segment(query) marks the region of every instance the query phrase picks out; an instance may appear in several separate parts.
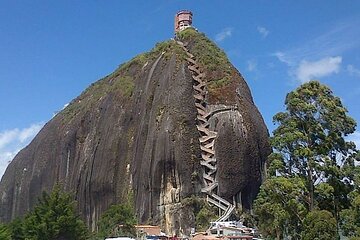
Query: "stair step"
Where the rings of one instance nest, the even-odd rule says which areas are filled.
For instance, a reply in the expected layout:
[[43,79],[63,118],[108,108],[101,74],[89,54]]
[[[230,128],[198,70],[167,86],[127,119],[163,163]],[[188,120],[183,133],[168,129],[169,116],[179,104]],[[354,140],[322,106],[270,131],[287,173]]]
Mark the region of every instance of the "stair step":
[[202,81],[202,78],[198,76],[194,76],[193,79],[197,81],[196,82],[200,83],[199,84],[195,86],[202,88],[204,88],[206,86],[206,82]]
[[199,103],[195,103],[195,105],[196,107],[201,109],[205,111],[206,111],[206,109],[203,105]]
[[196,86],[193,85],[193,89],[194,89],[200,93],[202,94],[206,94],[205,93],[204,87],[200,87]]
[[213,141],[209,143],[203,146],[206,148],[213,149],[215,141]]
[[211,197],[217,200],[218,201],[219,201],[228,206],[232,205],[226,200],[215,194],[211,194]]
[[208,181],[212,184],[216,183],[215,182],[213,177],[208,174],[204,173],[203,176],[204,179]]
[[205,161],[201,161],[200,164],[203,166],[207,167],[209,169],[216,170],[217,169],[216,166],[211,165],[209,162]]
[[214,183],[212,184],[207,186],[203,188],[202,189],[201,191],[205,193],[208,193],[214,190],[218,185],[218,183]]
[[216,134],[212,134],[214,135],[210,135],[204,136],[199,138],[200,143],[202,143],[208,141],[208,140],[216,138]]
[[215,157],[209,157],[203,154],[202,155],[202,159],[207,162],[210,163],[216,163],[217,161]]
[[228,207],[228,208],[222,216],[215,221],[219,222],[224,221],[228,220],[228,219],[231,215],[232,211],[233,212],[235,208],[236,207],[232,205]]
[[215,151],[213,150],[200,145],[201,150],[207,152],[211,154],[215,154]]
[[217,133],[206,128],[201,126],[197,126],[198,131],[204,132],[207,136],[216,136],[217,134]]
[[195,99],[202,100],[204,100],[205,99],[203,95],[199,94],[194,94],[196,95],[193,95]]
[[201,74],[201,72],[198,68],[198,66],[194,65],[193,66],[189,65],[188,68],[189,70],[194,72],[199,75]]
[[195,60],[191,58],[186,58],[187,61],[193,64],[197,64]]
[[207,114],[206,113],[205,111],[199,108],[197,108],[197,110],[198,114],[203,115]]
[[207,199],[208,202],[220,208],[225,211],[226,211],[228,207],[226,206],[225,206],[217,201],[209,197]]

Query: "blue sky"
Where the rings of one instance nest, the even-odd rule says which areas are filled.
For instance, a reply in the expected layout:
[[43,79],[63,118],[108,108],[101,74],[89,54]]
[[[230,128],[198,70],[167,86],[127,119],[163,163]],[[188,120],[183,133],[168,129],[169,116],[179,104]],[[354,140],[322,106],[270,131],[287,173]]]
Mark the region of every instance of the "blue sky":
[[[0,0],[0,155],[0,177],[8,163],[20,149],[27,145],[43,125],[60,109],[78,95],[93,82],[110,73],[120,64],[138,54],[152,48],[156,42],[167,40],[173,36],[173,20],[175,12],[184,8],[194,12],[193,25],[213,40],[224,50],[237,69],[242,73],[250,87],[256,104],[260,110],[270,131],[275,127],[272,123],[272,115],[284,109],[284,98],[287,93],[309,79],[317,79],[331,87],[335,94],[340,97],[352,116],[360,123],[360,30],[360,1],[336,1],[332,0],[312,1],[258,1],[254,0],[232,1],[209,0],[189,1],[154,0],[150,1],[119,1],[112,0],[100,1],[36,0],[30,1]],[[360,145],[360,130],[350,138]]]

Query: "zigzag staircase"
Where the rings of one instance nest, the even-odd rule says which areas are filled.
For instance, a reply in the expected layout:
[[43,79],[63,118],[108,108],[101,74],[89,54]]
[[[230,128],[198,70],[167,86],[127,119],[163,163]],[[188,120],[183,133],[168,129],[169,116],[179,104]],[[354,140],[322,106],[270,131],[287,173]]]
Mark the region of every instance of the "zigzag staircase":
[[181,41],[176,41],[183,49],[187,55],[188,69],[192,72],[194,95],[197,112],[197,128],[200,134],[199,143],[200,141],[201,155],[202,157],[201,164],[204,170],[203,173],[204,187],[202,188],[202,192],[207,194],[207,202],[217,207],[221,211],[221,216],[216,220],[217,222],[226,221],[234,210],[235,206],[226,200],[217,195],[218,185],[216,180],[217,162],[215,155],[215,150],[214,145],[217,134],[217,132],[209,130],[209,118],[213,114],[207,107],[206,100],[206,83],[204,80],[205,75],[199,67],[195,58]]

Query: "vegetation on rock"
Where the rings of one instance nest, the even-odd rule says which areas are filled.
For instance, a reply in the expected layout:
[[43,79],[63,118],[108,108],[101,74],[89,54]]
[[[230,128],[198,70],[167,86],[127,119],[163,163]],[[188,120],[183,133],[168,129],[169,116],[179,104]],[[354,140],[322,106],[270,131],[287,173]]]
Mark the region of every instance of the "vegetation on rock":
[[228,59],[224,51],[222,50],[214,43],[202,33],[197,32],[194,28],[188,28],[178,33],[178,37],[181,41],[185,42],[189,42],[189,44],[192,44],[191,49],[191,53],[196,57],[199,64],[208,72],[214,72],[219,73],[212,76],[207,76],[208,86],[210,92],[218,88],[225,86],[231,82],[231,64]]
[[197,231],[206,231],[209,226],[209,222],[213,221],[217,219],[217,212],[216,208],[213,207],[208,204],[205,199],[198,196],[193,196],[186,198],[182,200],[182,205],[187,208],[191,207],[195,217],[195,227]]
[[62,113],[65,119],[65,123],[69,121],[80,112],[88,111],[98,103],[101,98],[111,93],[119,93],[125,99],[131,98],[135,87],[134,78],[134,74],[129,72],[130,68],[135,66],[136,67],[141,68],[146,64],[152,62],[162,54],[166,60],[174,53],[178,56],[177,61],[182,60],[187,56],[178,44],[171,40],[157,43],[153,49],[149,51],[138,55],[129,61],[122,64],[110,75],[93,83],[86,89],[82,93],[79,97],[74,100],[64,109]]

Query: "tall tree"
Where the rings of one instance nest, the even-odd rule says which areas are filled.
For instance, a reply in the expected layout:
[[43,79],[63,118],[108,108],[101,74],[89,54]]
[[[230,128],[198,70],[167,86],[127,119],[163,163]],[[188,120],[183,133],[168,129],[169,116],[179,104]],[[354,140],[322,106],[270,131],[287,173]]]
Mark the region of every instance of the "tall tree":
[[297,176],[304,179],[309,193],[307,202],[309,210],[313,210],[316,202],[316,185],[322,183],[326,183],[333,188],[333,198],[331,210],[336,216],[341,208],[347,207],[349,203],[346,196],[351,190],[350,182],[345,180],[346,174],[346,167],[354,165],[354,159],[356,155],[355,143],[347,142],[344,137],[354,132],[356,127],[356,123],[348,114],[347,110],[342,104],[340,98],[334,96],[332,91],[326,86],[316,81],[311,81],[306,83],[287,95],[285,100],[286,110],[275,115],[274,120],[279,126],[273,133],[271,143],[275,151],[273,158],[284,164],[283,168],[277,170],[277,174],[285,176]]
[[[354,188],[354,170],[357,151],[353,142],[346,141],[345,137],[355,131],[356,123],[348,114],[340,99],[334,95],[330,89],[316,81],[312,81],[302,85],[287,95],[285,101],[286,111],[278,113],[274,116],[274,121],[278,126],[273,132],[271,143],[274,151],[269,157],[268,175],[255,202],[255,208],[259,221],[259,227],[273,238],[281,239],[285,236],[290,236],[294,239],[300,239],[300,232],[315,226],[324,231],[331,231],[324,235],[332,235],[331,226],[323,226],[319,216],[325,216],[332,220],[332,214],[335,218],[335,223],[339,222],[339,213],[350,206],[350,199],[348,195]],[[312,237],[303,232],[303,237]],[[292,204],[295,200],[299,205]],[[276,229],[277,232],[270,232]]]

